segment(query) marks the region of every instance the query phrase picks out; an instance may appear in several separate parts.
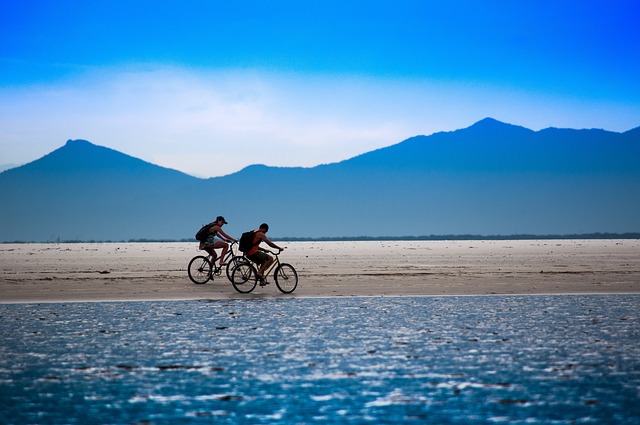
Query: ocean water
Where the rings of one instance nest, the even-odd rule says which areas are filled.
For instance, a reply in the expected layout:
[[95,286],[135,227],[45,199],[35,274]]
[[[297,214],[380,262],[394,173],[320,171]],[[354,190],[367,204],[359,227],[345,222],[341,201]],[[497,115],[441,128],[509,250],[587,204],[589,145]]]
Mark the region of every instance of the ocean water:
[[640,295],[581,295],[577,296],[504,296],[337,298],[212,301],[126,302],[0,305],[0,424],[69,424],[292,423],[575,424],[640,424]]

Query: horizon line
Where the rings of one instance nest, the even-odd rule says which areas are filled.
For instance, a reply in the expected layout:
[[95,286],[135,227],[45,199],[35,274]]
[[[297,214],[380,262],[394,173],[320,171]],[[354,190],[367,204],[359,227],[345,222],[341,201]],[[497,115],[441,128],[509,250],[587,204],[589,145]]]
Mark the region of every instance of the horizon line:
[[[640,239],[640,232],[625,232],[621,233],[609,232],[594,232],[592,233],[564,234],[520,234],[498,235],[455,234],[408,236],[347,236],[325,237],[272,237],[270,240],[286,242],[337,242],[380,241],[442,241],[487,240],[491,241],[500,240],[569,240],[573,239],[592,240],[618,239],[623,240]],[[59,239],[44,241],[4,241],[0,244],[61,244],[84,243],[172,243],[199,242],[193,238],[174,239],[168,238],[151,239],[143,238],[123,240],[63,240]]]

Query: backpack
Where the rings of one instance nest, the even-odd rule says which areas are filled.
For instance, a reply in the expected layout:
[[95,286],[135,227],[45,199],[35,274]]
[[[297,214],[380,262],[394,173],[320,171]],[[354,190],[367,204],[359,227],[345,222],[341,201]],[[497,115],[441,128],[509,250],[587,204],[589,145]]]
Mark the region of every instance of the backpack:
[[195,234],[195,239],[201,242],[205,242],[206,241],[209,234],[209,231],[211,227],[215,224],[215,222],[211,222],[201,227],[199,231]]
[[241,252],[245,253],[249,251],[254,245],[254,243],[255,231],[248,231],[250,232],[245,232],[241,235],[238,248]]

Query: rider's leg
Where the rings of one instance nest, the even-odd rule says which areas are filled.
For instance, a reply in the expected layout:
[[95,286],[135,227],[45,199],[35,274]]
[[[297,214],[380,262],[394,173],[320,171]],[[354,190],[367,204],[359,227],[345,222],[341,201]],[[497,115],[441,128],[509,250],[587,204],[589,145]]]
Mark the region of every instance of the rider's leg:
[[258,272],[260,278],[265,279],[265,278],[264,274],[267,269],[274,261],[272,257],[267,254],[265,254],[265,260],[260,267]]
[[223,262],[227,252],[229,246],[228,243],[222,241],[218,241],[214,246],[214,247],[219,249],[221,248],[222,250],[220,258],[220,266],[223,266],[227,264]]
[[212,264],[214,264],[216,260],[217,256],[216,251],[215,253],[214,247],[210,246],[203,249],[212,257]]

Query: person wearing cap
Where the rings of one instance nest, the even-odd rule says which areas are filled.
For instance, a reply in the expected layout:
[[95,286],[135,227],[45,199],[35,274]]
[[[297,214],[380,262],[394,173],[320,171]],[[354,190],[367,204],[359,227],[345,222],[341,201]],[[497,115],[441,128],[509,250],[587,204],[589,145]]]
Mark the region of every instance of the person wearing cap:
[[201,248],[211,255],[215,263],[217,256],[215,249],[222,249],[220,260],[220,266],[225,266],[224,259],[231,242],[237,242],[237,240],[227,234],[222,229],[222,225],[228,224],[223,216],[218,216],[211,227],[209,229],[209,233],[206,241],[202,243]]

